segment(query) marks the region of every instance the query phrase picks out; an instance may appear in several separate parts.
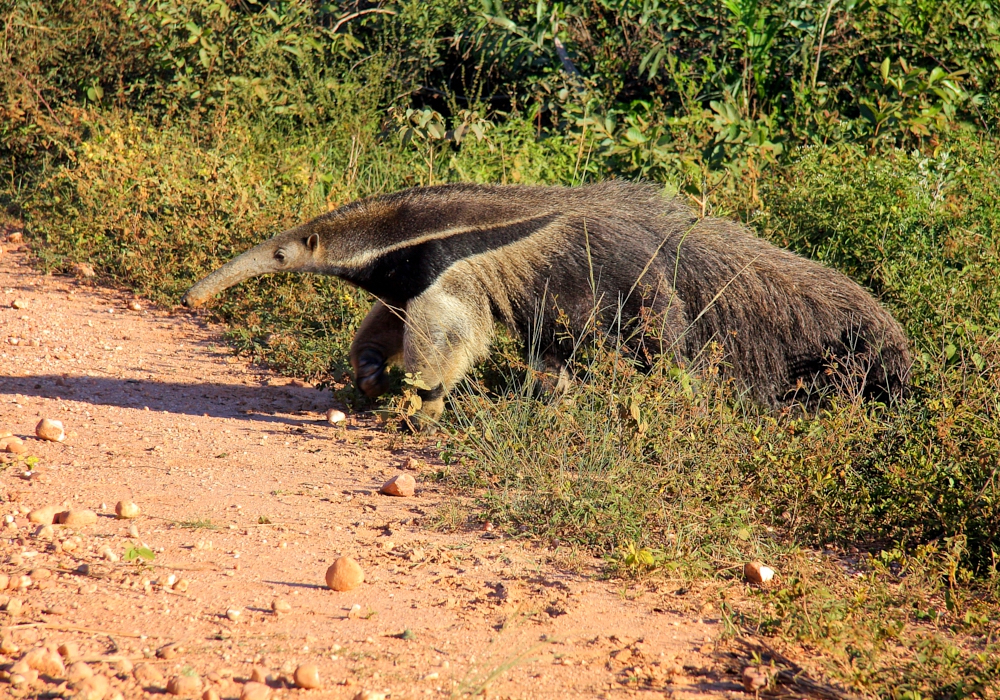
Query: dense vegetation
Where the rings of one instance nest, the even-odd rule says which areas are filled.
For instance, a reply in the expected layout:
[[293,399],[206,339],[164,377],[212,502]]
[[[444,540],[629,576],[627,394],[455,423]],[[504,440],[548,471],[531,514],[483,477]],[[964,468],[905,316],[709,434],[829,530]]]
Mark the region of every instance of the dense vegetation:
[[[734,626],[808,649],[830,678],[863,693],[898,698],[992,696],[1000,694],[1000,371],[1000,185],[999,172],[1000,11],[992,0],[592,0],[586,3],[465,1],[360,3],[232,0],[85,0],[78,2],[11,0],[1,6],[0,69],[0,218],[23,221],[41,264],[58,272],[89,261],[105,280],[172,304],[198,276],[265,235],[363,195],[434,182],[471,181],[574,184],[613,176],[654,179],[704,213],[743,218],[771,240],[839,268],[872,290],[905,326],[914,344],[914,398],[891,408],[846,400],[814,415],[771,415],[745,403],[709,371],[697,381],[677,366],[639,374],[607,346],[590,347],[578,363],[581,378],[571,402],[555,410],[529,398],[512,342],[505,342],[456,401],[442,479],[476,488],[475,514],[507,530],[606,555],[611,574],[673,576],[717,583],[717,604]],[[334,280],[270,277],[245,284],[216,307],[238,349],[283,370],[339,383],[347,369],[345,346],[371,300]],[[782,574],[779,587],[739,593],[737,564],[753,556],[773,562]]]

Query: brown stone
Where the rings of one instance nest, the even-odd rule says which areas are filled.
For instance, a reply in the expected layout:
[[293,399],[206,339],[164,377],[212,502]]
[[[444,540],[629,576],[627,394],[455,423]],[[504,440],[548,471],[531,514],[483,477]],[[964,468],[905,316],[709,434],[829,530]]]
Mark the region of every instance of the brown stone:
[[43,675],[55,678],[63,677],[66,672],[66,669],[61,658],[57,653],[45,648],[37,648],[31,650],[24,655],[22,659],[29,667],[36,670]]
[[748,666],[743,669],[742,676],[742,681],[746,692],[756,693],[768,686],[769,682],[769,676],[766,670],[760,667],[752,667]]
[[85,263],[74,263],[72,266],[74,273],[77,277],[86,278],[90,278],[96,276],[96,272],[92,265]]
[[66,671],[66,679],[69,683],[74,684],[91,677],[95,674],[88,664],[82,661],[76,661],[69,666]]
[[94,675],[82,680],[74,686],[75,692],[73,696],[73,700],[102,700],[107,694],[109,690],[109,680],[103,675]]
[[173,659],[185,651],[182,645],[178,643],[169,643],[158,648],[156,652],[156,657],[166,660]]
[[329,588],[342,592],[353,590],[362,584],[364,580],[364,573],[357,561],[350,557],[340,557],[329,567],[326,573],[326,581]]
[[93,525],[97,523],[97,517],[96,513],[90,510],[82,509],[65,511],[57,514],[56,519],[57,523],[70,527],[83,527]]
[[0,448],[5,449],[7,453],[16,454],[23,454],[27,452],[27,447],[21,438],[15,436],[11,436],[1,439],[0,440]]
[[240,696],[240,700],[269,700],[271,693],[270,688],[265,684],[252,681],[244,684]]
[[297,687],[305,689],[315,689],[321,687],[322,683],[319,674],[318,667],[314,664],[304,664],[297,667],[294,672],[294,682]]
[[410,497],[414,495],[416,483],[414,477],[406,473],[396,475],[383,484],[381,488],[381,492],[390,496],[405,497]]
[[140,507],[135,503],[131,501],[119,501],[116,505],[115,511],[118,518],[121,519],[133,519],[138,517],[141,513]]
[[768,583],[774,576],[774,570],[758,561],[753,561],[745,563],[743,571],[745,579],[750,582],[759,585]]
[[44,440],[55,442],[60,442],[64,441],[66,436],[64,431],[64,427],[61,421],[46,418],[42,418],[36,426],[35,432],[37,437]]
[[196,675],[178,675],[172,677],[167,684],[167,692],[172,695],[189,697],[199,695],[202,690],[202,682],[200,677]]
[[145,663],[140,663],[133,669],[133,677],[140,685],[145,686],[149,685],[158,686],[162,686],[164,681],[164,677],[157,667],[151,664]]

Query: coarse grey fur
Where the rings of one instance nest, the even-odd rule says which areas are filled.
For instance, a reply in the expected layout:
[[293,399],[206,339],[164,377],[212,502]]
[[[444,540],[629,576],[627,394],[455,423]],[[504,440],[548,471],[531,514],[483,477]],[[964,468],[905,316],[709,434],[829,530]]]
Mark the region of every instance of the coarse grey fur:
[[[552,187],[455,185],[416,188],[355,202],[278,235],[235,258],[188,290],[182,303],[196,307],[229,286],[256,275],[278,272],[311,272],[338,276],[371,292],[378,300],[358,330],[349,354],[359,388],[373,397],[387,390],[386,366],[398,362],[428,383],[419,420],[425,425],[441,416],[445,396],[489,349],[497,321],[535,349],[545,368],[563,377],[577,338],[594,327],[623,332],[640,358],[667,351],[678,360],[695,357],[713,340],[721,345],[728,374],[769,407],[793,399],[800,389],[844,389],[883,399],[907,394],[911,364],[906,336],[896,321],[864,289],[840,273],[768,243],[739,224],[719,218],[700,218],[681,201],[665,197],[653,185],[611,181],[578,188]],[[830,372],[831,364],[853,368],[844,385],[844,372]]]

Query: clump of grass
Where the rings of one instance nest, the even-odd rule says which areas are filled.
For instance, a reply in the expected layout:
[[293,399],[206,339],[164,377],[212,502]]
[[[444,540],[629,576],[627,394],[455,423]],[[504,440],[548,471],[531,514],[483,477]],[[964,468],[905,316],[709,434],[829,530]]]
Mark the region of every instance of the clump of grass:
[[178,527],[189,529],[204,529],[213,530],[218,529],[219,526],[215,524],[208,518],[193,518],[187,520],[179,521],[176,523]]

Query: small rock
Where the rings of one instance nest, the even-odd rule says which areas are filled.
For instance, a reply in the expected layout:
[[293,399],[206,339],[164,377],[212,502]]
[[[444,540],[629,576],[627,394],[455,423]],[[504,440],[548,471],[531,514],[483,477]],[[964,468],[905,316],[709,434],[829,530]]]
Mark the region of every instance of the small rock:
[[182,578],[173,583],[172,590],[177,591],[175,592],[183,593],[187,591],[189,587],[189,580]]
[[138,517],[141,513],[140,507],[135,503],[131,501],[119,501],[116,505],[115,510],[117,518],[122,519],[133,519]]
[[50,578],[52,574],[50,570],[43,568],[37,568],[30,571],[29,574],[30,578],[37,581],[44,580]]
[[25,300],[16,299],[11,303],[12,308],[20,310],[26,309],[29,303]]
[[742,676],[742,681],[745,691],[755,693],[767,687],[769,683],[769,676],[766,670],[760,667],[752,667],[748,666],[743,669]]
[[252,681],[244,684],[240,696],[240,700],[267,700],[270,698],[271,690],[266,684]]
[[56,516],[63,509],[58,506],[45,506],[41,508],[36,508],[28,514],[28,522],[40,525],[51,525]]
[[112,562],[116,562],[120,559],[118,555],[112,550],[110,546],[106,545],[100,549],[98,553],[101,556],[106,560]]
[[10,656],[18,652],[19,648],[14,642],[11,636],[7,635],[0,639],[0,653]]
[[326,573],[326,582],[329,588],[342,592],[353,590],[362,584],[364,580],[364,573],[360,565],[352,557],[340,557],[329,567]]
[[9,586],[10,581],[10,577],[6,574],[0,573],[0,591],[6,590]]
[[319,674],[318,667],[314,664],[304,664],[297,667],[294,672],[294,682],[297,687],[305,689],[315,689],[321,687],[322,683]]
[[97,517],[96,513],[90,510],[82,509],[77,510],[70,510],[59,513],[56,517],[57,523],[70,527],[78,528],[93,525],[97,523]]
[[1,439],[0,440],[0,447],[6,450],[6,452],[13,454],[23,454],[27,452],[27,447],[22,439],[15,436],[11,436]]
[[112,665],[117,675],[122,678],[127,677],[128,674],[132,673],[134,667],[132,661],[126,657],[120,657],[114,661]]
[[96,273],[92,265],[85,263],[74,263],[72,266],[74,273],[77,277],[86,278],[94,277]]
[[74,684],[91,677],[95,674],[89,665],[82,661],[76,661],[67,668],[65,678],[69,683]]
[[61,442],[65,440],[65,435],[63,423],[57,420],[42,418],[36,426],[35,430],[37,437],[44,440],[56,442]]
[[70,660],[74,659],[80,655],[79,646],[73,642],[66,642],[58,646],[57,651],[63,659]]
[[267,670],[259,666],[256,666],[251,669],[250,681],[257,683],[266,683],[267,675]]
[[745,579],[750,582],[756,584],[763,584],[771,581],[775,574],[774,570],[758,561],[754,561],[745,563],[743,571]]
[[142,310],[142,306],[138,300],[133,299],[129,301],[128,305],[127,305],[129,309],[133,311],[137,311],[137,312]]
[[360,604],[354,604],[350,609],[347,614],[348,619],[355,619],[360,617],[362,608],[361,608]]
[[213,688],[208,688],[210,689],[205,690],[202,696],[202,700],[221,700],[220,696],[217,690]]
[[151,664],[145,663],[140,663],[133,669],[133,677],[140,685],[145,686],[149,685],[154,686],[163,686],[164,677],[157,667]]
[[21,659],[31,668],[39,672],[40,674],[55,678],[61,677],[65,674],[66,670],[61,658],[57,653],[45,648],[40,647],[27,652]]
[[178,643],[170,643],[159,647],[156,651],[156,657],[166,660],[172,659],[185,652],[184,647]]
[[339,410],[330,408],[327,412],[326,418],[329,423],[335,425],[346,421],[346,414]]
[[15,616],[20,614],[23,608],[23,602],[17,598],[10,598],[6,604],[5,608],[6,612],[12,616]]
[[49,615],[63,615],[68,614],[69,610],[66,606],[59,604],[54,604],[47,607],[43,610],[43,613]]
[[73,700],[103,700],[109,689],[109,683],[107,678],[102,675],[93,675],[82,680],[74,686],[75,692],[73,696]]
[[416,483],[414,477],[408,474],[398,474],[387,481],[380,489],[383,494],[400,497],[410,497],[414,495]]
[[44,524],[46,525],[41,525],[34,531],[34,537],[38,539],[51,540],[54,536],[54,527],[50,524]]
[[19,231],[14,231],[7,235],[7,242],[13,245],[20,245],[23,241],[23,232]]
[[167,682],[167,692],[172,695],[179,696],[194,696],[200,694],[202,690],[202,682],[200,677],[196,675],[175,675]]
[[271,607],[272,611],[276,614],[282,614],[290,612],[292,608],[291,604],[284,598],[275,598],[272,600]]
[[236,623],[240,618],[242,614],[242,610],[238,608],[228,608],[225,614],[228,619]]
[[400,466],[403,469],[414,471],[421,471],[426,465],[426,463],[419,459],[409,456],[404,460]]
[[135,538],[139,538],[139,531],[136,525],[134,523],[129,526],[128,532],[131,537]]

